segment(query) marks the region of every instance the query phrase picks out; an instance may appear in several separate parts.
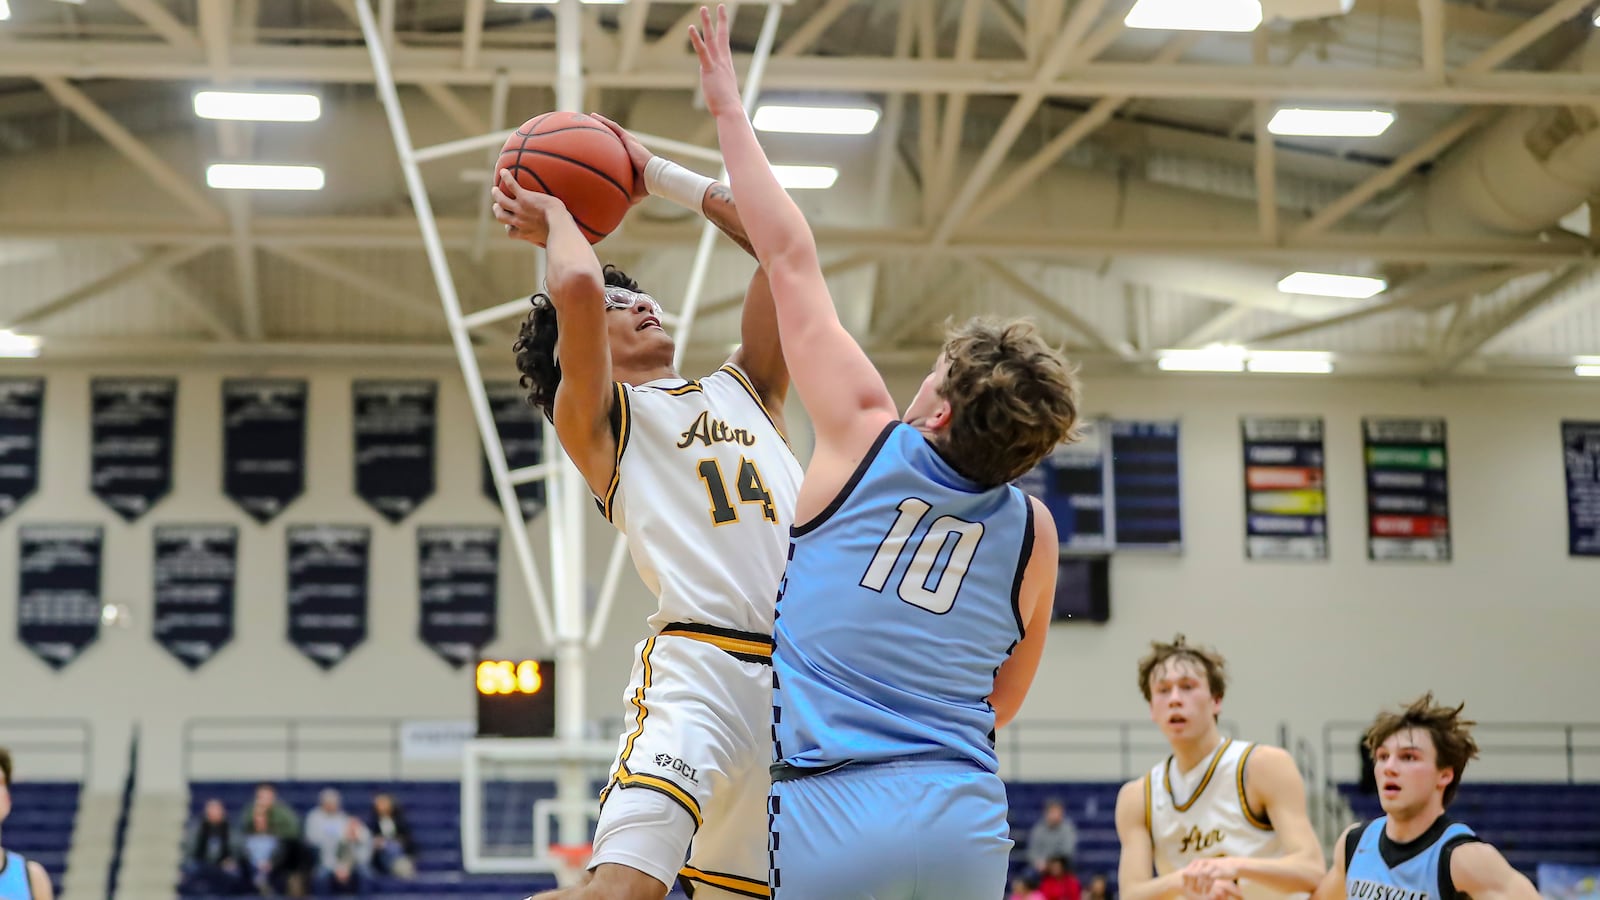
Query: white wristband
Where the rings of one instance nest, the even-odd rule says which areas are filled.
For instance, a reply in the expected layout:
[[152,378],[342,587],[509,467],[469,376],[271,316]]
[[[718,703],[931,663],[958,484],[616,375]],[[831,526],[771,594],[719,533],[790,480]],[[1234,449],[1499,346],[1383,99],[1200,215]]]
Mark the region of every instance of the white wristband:
[[704,196],[715,181],[661,156],[653,156],[646,165],[644,172],[645,187],[651,195],[661,197],[697,213],[701,213]]

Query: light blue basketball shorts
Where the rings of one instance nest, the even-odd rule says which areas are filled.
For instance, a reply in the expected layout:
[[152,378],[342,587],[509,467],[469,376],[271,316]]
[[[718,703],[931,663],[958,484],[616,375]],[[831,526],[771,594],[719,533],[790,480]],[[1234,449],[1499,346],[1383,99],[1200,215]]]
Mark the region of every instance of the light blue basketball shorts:
[[968,762],[937,760],[854,764],[821,774],[775,781],[768,798],[770,883],[774,900],[1000,900],[1005,896],[1010,850],[1007,799],[1002,779]]

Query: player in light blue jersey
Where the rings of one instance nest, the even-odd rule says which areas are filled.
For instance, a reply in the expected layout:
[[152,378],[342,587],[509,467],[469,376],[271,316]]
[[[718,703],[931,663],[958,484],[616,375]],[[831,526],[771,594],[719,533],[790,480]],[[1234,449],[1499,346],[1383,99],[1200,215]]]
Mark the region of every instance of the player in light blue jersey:
[[954,329],[901,422],[884,380],[838,320],[805,218],[778,184],[740,103],[728,42],[726,11],[719,6],[715,25],[706,9],[691,36],[701,62],[702,86],[751,242],[770,279],[782,347],[795,386],[813,421],[817,442],[797,500],[789,563],[779,595],[773,659],[774,783],[769,802],[772,895],[779,900],[990,900],[1004,894],[1009,850],[1006,797],[993,744],[994,730],[1015,716],[1036,670],[1049,622],[1058,558],[1057,532],[1047,509],[1009,484],[1073,435],[1078,399],[1071,369],[1028,323],[973,321]]
[[1513,869],[1497,849],[1479,840],[1471,828],[1448,817],[1446,810],[1456,796],[1467,761],[1477,756],[1477,746],[1470,733],[1471,722],[1461,718],[1462,707],[1436,705],[1431,692],[1397,712],[1382,712],[1365,734],[1364,743],[1371,753],[1384,817],[1349,827],[1336,843],[1333,865],[1312,900],[1537,900],[1538,892],[1525,876]]
[[[40,863],[29,860],[17,853],[5,850],[0,846],[0,900],[53,900],[54,895],[52,883],[48,874]],[[8,817],[11,810],[10,792],[12,771],[12,760],[8,749],[0,748],[0,825]]]

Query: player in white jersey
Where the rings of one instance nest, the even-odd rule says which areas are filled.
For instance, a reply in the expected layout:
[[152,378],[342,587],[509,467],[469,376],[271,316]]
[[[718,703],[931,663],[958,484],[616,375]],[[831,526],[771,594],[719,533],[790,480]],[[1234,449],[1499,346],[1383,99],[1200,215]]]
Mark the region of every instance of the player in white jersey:
[[[773,606],[785,563],[801,469],[785,441],[781,416],[789,380],[778,343],[772,297],[759,268],[745,298],[742,345],[724,366],[700,380],[685,380],[673,367],[674,343],[662,328],[662,308],[621,271],[602,265],[559,199],[520,188],[503,172],[494,210],[510,235],[548,248],[547,294],[536,295],[515,349],[529,399],[553,420],[559,439],[587,481],[604,516],[627,535],[638,573],[660,601],[648,637],[637,646],[625,703],[630,718],[602,802],[586,883],[540,896],[590,900],[660,900],[676,878],[697,898],[769,897],[765,799],[769,786]],[[749,247],[728,188],[652,155],[614,124],[638,168],[634,202],[653,192],[702,213],[748,251]]]
[[1153,720],[1169,742],[1173,753],[1143,776],[1124,785],[1117,799],[1116,822],[1121,845],[1119,894],[1125,900],[1166,900],[1176,897],[1255,900],[1308,894],[1326,872],[1321,846],[1309,819],[1304,784],[1292,757],[1284,749],[1223,738],[1217,724],[1226,685],[1225,661],[1212,650],[1189,645],[1181,634],[1171,643],[1156,643],[1139,665],[1139,681]]

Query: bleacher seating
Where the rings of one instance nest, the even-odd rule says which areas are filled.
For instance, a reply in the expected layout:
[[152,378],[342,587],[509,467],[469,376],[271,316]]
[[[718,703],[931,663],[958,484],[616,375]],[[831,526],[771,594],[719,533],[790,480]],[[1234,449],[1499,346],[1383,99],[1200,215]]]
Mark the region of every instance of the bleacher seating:
[[[1487,783],[1466,780],[1449,810],[1451,816],[1473,827],[1480,837],[1498,847],[1514,867],[1533,879],[1539,862],[1600,866],[1600,784],[1534,783]],[[1355,784],[1345,784],[1340,789],[1358,819],[1365,820],[1382,815],[1377,796],[1359,793]]]
[[1042,814],[1046,800],[1059,797],[1065,803],[1067,815],[1074,823],[1078,837],[1078,855],[1074,862],[1074,870],[1085,885],[1094,874],[1107,875],[1111,890],[1115,891],[1120,848],[1115,829],[1115,802],[1122,782],[1007,782],[1007,789],[1010,811],[1011,836],[1015,844],[1012,854],[1012,874],[1025,867],[1027,835]]
[[6,821],[3,834],[3,844],[6,849],[17,852],[43,865],[49,873],[59,896],[79,804],[80,786],[75,782],[24,782],[11,785],[12,811]]
[[[449,897],[453,900],[504,900],[556,887],[555,879],[548,875],[473,875],[463,871],[460,835],[460,786],[454,781],[363,782],[310,780],[276,783],[280,800],[294,810],[300,822],[317,803],[319,791],[328,786],[340,791],[344,810],[365,820],[374,794],[388,792],[407,815],[417,850],[417,876],[411,880],[383,879],[365,895],[369,900],[411,900],[418,897]],[[555,796],[554,784],[541,782],[492,782],[485,786],[484,831],[515,852],[525,852],[532,839],[532,808],[534,801]],[[230,822],[236,821],[240,811],[253,801],[256,781],[192,782],[190,786],[190,817],[199,817],[207,799],[220,798],[228,809]]]

